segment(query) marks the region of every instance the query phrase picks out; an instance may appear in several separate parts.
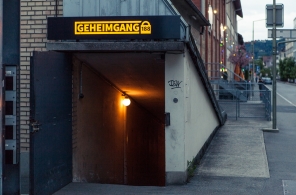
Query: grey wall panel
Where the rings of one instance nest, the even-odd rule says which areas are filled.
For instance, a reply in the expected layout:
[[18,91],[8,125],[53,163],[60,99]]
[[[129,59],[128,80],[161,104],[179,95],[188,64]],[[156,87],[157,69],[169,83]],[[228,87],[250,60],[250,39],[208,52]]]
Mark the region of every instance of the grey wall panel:
[[129,11],[129,15],[136,16],[136,15],[140,15],[140,4],[139,0],[128,0],[129,8],[127,8],[131,11]]
[[64,0],[64,7],[63,5],[64,12],[64,16],[68,17],[75,16],[125,16],[148,15],[172,15],[172,13],[164,2],[166,0]]
[[96,0],[83,0],[82,9],[83,16],[94,16],[98,13],[96,13],[97,7],[97,3],[100,3]]
[[121,0],[112,0],[104,1],[106,0],[101,0],[100,3],[100,8],[99,6],[100,12],[100,16],[115,16],[120,15],[119,11],[117,11],[117,6],[121,4],[120,1]]
[[140,11],[141,11],[140,15],[156,15],[155,10],[155,1],[157,0],[150,0],[148,1],[140,1]]
[[[168,10],[166,6],[162,0],[159,0],[158,3],[159,4],[158,7],[158,11],[159,15],[166,15],[166,10]],[[173,15],[171,14],[170,14],[168,15]]]
[[129,12],[129,8],[128,3],[127,1],[122,1],[120,7],[120,15],[125,16],[127,16]]
[[165,11],[165,15],[172,15],[171,10],[170,10],[166,8]]
[[77,16],[82,16],[80,9],[81,5],[81,0],[64,0],[63,3],[63,12],[64,16],[68,17]]

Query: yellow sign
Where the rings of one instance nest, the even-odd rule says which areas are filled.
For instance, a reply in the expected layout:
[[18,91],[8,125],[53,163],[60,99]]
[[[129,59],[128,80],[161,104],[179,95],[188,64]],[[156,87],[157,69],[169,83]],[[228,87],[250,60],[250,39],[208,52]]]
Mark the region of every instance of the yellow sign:
[[109,34],[151,34],[152,30],[152,27],[149,21],[79,21],[75,22],[74,34],[77,35],[90,35]]

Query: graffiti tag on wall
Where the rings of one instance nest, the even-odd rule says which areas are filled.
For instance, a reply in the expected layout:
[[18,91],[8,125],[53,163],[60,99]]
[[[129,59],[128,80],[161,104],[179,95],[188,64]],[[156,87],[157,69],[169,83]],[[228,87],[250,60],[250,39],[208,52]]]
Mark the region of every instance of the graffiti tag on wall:
[[168,80],[169,86],[173,87],[170,89],[181,88],[180,85],[182,82],[183,81],[174,80],[170,80],[169,82]]

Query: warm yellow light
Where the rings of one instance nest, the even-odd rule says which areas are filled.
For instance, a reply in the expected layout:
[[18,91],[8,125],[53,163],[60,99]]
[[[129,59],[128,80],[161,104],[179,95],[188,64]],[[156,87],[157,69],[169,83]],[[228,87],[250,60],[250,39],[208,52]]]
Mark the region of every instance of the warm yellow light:
[[127,97],[126,97],[122,100],[122,104],[125,106],[129,106],[131,102],[129,98]]
[[217,14],[217,10],[214,10],[213,13],[216,14]]
[[227,28],[227,26],[224,26],[224,30],[228,29]]

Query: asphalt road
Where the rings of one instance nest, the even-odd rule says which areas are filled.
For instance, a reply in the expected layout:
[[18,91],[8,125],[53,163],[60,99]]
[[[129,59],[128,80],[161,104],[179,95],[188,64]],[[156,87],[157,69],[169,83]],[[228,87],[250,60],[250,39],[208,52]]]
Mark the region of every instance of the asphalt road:
[[[296,194],[296,165],[295,167],[296,159],[296,106],[296,85],[279,82],[277,84],[277,115],[276,119],[279,132],[278,134],[264,133],[265,144],[268,161],[269,165],[270,173],[271,178],[277,180],[282,180],[283,187],[283,191],[287,194]],[[267,86],[271,88],[273,86]]]
[[[277,90],[278,98],[286,101],[293,106],[295,106],[296,108],[296,84],[288,84],[280,82],[278,82],[277,85]],[[281,101],[282,100],[279,100],[279,104]]]

